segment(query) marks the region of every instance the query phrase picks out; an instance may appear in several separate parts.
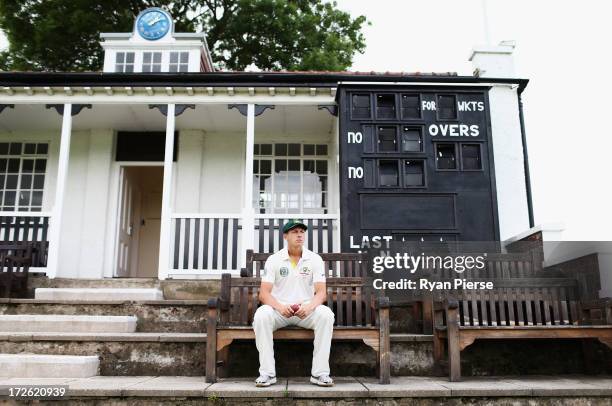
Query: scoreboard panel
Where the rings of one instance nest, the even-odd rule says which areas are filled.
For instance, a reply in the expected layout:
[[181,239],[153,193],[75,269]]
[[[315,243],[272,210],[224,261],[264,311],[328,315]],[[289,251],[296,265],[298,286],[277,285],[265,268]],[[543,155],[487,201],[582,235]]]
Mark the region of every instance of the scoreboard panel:
[[338,91],[340,130],[339,154],[340,176],[340,202],[342,241],[342,252],[355,251],[364,248],[383,248],[392,240],[437,242],[456,241],[499,241],[494,169],[490,126],[487,87],[470,88],[450,87],[414,87],[388,86],[342,85]]

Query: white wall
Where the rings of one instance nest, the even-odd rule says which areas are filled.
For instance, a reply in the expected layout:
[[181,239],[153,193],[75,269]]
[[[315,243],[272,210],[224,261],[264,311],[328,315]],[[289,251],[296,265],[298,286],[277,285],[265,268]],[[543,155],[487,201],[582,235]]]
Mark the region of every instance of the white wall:
[[103,263],[105,248],[105,236],[110,173],[110,167],[112,155],[113,132],[109,130],[91,131],[74,131],[72,135],[62,220],[59,253],[60,262],[56,277],[73,278],[100,278],[103,274]]
[[500,237],[502,241],[529,229],[529,223],[523,154],[519,115],[517,89],[512,89],[507,86],[494,86],[489,93],[493,148],[500,233]]
[[182,213],[197,213],[200,206],[201,192],[201,186],[204,139],[204,132],[200,130],[184,130],[179,133],[178,158],[176,164],[174,197],[172,205],[173,212]]
[[199,197],[199,210],[204,213],[241,213],[244,189],[243,185],[246,135],[242,133],[206,133],[203,137],[203,154],[200,187],[202,192]]

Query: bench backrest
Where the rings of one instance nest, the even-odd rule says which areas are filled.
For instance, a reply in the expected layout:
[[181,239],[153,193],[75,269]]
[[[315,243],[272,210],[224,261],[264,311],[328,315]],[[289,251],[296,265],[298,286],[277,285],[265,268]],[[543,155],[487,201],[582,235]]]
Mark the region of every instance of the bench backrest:
[[[27,274],[31,263],[32,253],[32,246],[28,244],[4,243],[0,243],[0,274],[6,274],[10,273],[15,274]],[[25,260],[21,262],[12,261],[11,257],[23,258]]]
[[[376,326],[378,322],[375,306],[378,291],[372,289],[370,281],[362,277],[331,277],[326,279],[327,295],[327,306],[335,313],[335,325],[348,327],[365,326]],[[258,298],[261,279],[257,277],[250,277],[232,278],[230,274],[222,274],[220,302],[220,316],[219,325],[224,326],[248,326],[252,324],[254,314],[259,304]]]
[[[363,277],[367,276],[368,257],[367,253],[319,253],[324,262],[328,278],[335,277],[335,278],[348,277]],[[246,259],[246,265],[245,272],[242,272],[243,276],[259,278],[266,261],[272,253],[256,253],[251,250],[247,250]]]
[[569,278],[510,278],[489,280],[496,286],[493,290],[464,290],[452,294],[459,300],[459,320],[461,326],[510,326],[549,325],[570,325],[579,324],[582,316],[579,302],[577,280]]

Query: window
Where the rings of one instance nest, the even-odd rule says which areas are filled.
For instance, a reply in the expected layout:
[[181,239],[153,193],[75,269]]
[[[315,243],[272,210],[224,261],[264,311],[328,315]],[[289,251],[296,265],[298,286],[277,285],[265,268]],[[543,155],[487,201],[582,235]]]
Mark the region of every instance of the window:
[[377,94],[376,97],[376,114],[377,118],[382,119],[391,119],[396,118],[395,94]]
[[188,68],[189,66],[188,62],[189,58],[189,52],[170,52],[169,72],[188,72]]
[[116,57],[115,72],[134,72],[134,52],[117,52]]
[[482,170],[482,164],[480,144],[461,144],[461,150],[462,170]]
[[437,143],[435,157],[436,155],[436,165],[437,169],[444,170],[454,170],[458,169],[456,155],[456,148],[454,143]]
[[457,110],[456,97],[453,95],[438,95],[437,112],[438,119],[448,120],[457,119]]
[[425,186],[424,167],[424,161],[420,160],[404,160],[404,187],[416,187]]
[[161,72],[161,66],[162,52],[144,52],[143,57],[142,72]]
[[371,118],[371,103],[369,94],[352,94],[351,99],[351,114],[352,118],[356,119],[361,118]]
[[396,132],[396,126],[377,126],[378,138],[378,152],[393,152],[397,151]]
[[421,129],[420,127],[413,127],[403,126],[401,136],[401,148],[402,152],[423,152],[422,146],[423,146],[422,140]]
[[399,185],[398,160],[380,160],[379,163],[379,186],[386,187],[398,187]]
[[327,213],[328,173],[328,146],[323,144],[279,143],[254,144],[254,164],[253,207],[259,209],[260,213],[302,213],[323,214]]
[[41,211],[48,153],[48,143],[34,143],[6,142],[0,144],[0,209],[4,211]]
[[401,94],[401,113],[403,119],[421,119],[420,100],[420,96],[417,94]]

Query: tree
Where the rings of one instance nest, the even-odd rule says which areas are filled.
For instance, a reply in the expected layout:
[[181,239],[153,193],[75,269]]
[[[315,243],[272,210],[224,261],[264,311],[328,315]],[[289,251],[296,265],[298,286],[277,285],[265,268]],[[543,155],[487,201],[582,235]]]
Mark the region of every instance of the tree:
[[[353,55],[365,51],[365,40],[361,30],[367,22],[364,16],[353,18],[347,13],[337,9],[337,4],[318,0],[175,0],[161,5],[173,16],[176,32],[191,32],[202,30],[206,35],[213,61],[218,69],[242,70],[251,65],[263,70],[344,70],[351,66]],[[0,70],[58,71],[99,71],[103,63],[103,51],[99,43],[99,32],[127,32],[132,30],[135,16],[147,7],[159,6],[161,2],[141,0],[0,0],[0,27],[8,38],[9,48],[0,54]]]

